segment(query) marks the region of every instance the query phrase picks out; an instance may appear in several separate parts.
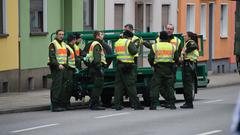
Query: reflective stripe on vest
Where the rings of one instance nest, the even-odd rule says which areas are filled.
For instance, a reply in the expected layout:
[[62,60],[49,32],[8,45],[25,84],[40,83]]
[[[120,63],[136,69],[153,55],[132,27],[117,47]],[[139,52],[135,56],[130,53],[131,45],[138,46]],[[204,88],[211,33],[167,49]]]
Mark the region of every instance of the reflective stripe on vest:
[[152,45],[153,50],[155,54],[154,64],[158,63],[159,62],[169,62],[173,63],[174,54],[176,50],[175,46],[170,43],[166,42],[159,42],[157,43]]
[[74,50],[76,55],[79,56],[80,56],[80,49],[78,45],[74,44]]
[[101,62],[105,64],[107,64],[104,51],[103,52],[103,48],[101,44],[97,41],[93,41],[89,49],[89,52],[87,56],[89,58],[89,62],[93,62],[94,58],[93,54],[93,50],[95,46],[95,45],[99,45],[101,48]]
[[193,51],[185,55],[187,56],[185,58],[184,56],[186,49],[186,45],[190,42],[195,42],[192,40],[190,40],[185,43],[181,53],[181,59],[184,60],[189,60],[195,62],[196,62],[199,56],[199,51],[196,49]]
[[68,56],[68,63],[69,67],[74,68],[76,68],[75,63],[75,56],[74,51],[71,47],[67,45],[68,46],[66,46],[70,53],[70,56]]
[[134,56],[131,55],[128,50],[128,47],[131,41],[128,39],[119,39],[119,40],[115,42],[115,52],[117,55],[117,59],[124,63],[134,63]]
[[66,64],[67,62],[67,54],[66,45],[67,47],[66,42],[65,44],[62,40],[61,46],[57,40],[54,40],[52,43],[54,44],[55,50],[56,60],[57,58],[58,63],[62,65],[62,64]]

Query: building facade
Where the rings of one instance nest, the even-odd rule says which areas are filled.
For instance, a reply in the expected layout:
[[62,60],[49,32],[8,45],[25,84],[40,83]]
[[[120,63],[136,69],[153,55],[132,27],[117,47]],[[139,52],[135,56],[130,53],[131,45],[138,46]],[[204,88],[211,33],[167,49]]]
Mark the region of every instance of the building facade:
[[236,66],[234,60],[233,52],[234,38],[234,34],[235,10],[236,6],[234,1],[222,0],[180,0],[178,10],[179,8],[178,23],[178,30],[181,34],[187,31],[191,31],[203,35],[204,41],[204,55],[200,57],[200,62],[208,64],[208,70],[214,73],[218,73],[231,72],[235,70]]
[[46,78],[50,72],[47,65],[48,55],[48,48],[52,34],[59,29],[66,31],[77,31],[98,29],[103,30],[104,28],[104,10],[105,4],[104,0],[10,0],[0,0],[0,5],[3,12],[0,12],[0,48],[1,62],[4,64],[0,64],[0,92],[25,91],[45,88],[49,88],[50,80]]
[[[171,23],[177,28],[177,14],[178,0],[105,0],[105,29],[123,29],[124,25],[128,24],[132,24],[135,28],[135,32],[158,32],[162,30],[163,30],[166,25],[166,24]],[[149,54],[149,49],[143,47],[141,52],[142,52],[138,59],[138,66],[145,66],[143,67],[149,66],[149,64],[147,58],[148,52]]]
[[6,0],[0,0],[0,62],[1,60],[0,67],[0,93],[2,92],[6,92],[10,91],[17,90],[19,83],[18,76],[19,78],[19,40],[18,36],[19,32],[18,17],[18,0],[10,0],[12,1]]

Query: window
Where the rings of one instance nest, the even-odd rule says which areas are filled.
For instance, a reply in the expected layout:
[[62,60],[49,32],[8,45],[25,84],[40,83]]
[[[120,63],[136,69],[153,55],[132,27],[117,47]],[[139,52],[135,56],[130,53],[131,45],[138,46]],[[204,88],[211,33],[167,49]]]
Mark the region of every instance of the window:
[[187,21],[186,19],[186,25],[187,31],[195,32],[195,14],[194,5],[187,5],[187,19],[186,17]]
[[164,30],[166,26],[169,22],[169,15],[170,11],[169,13],[170,9],[170,5],[162,5],[162,30]]
[[124,5],[122,4],[115,4],[114,9],[115,7],[114,12],[114,28],[117,29],[122,29],[123,27],[123,17]]
[[0,0],[0,34],[4,33],[3,32],[3,0]]
[[93,30],[94,18],[94,0],[84,0],[84,6],[83,10],[84,16],[84,30]]
[[220,36],[223,37],[227,37],[228,33],[228,9],[227,5],[223,4],[222,6],[221,4],[221,11],[220,26]]
[[144,23],[144,5],[141,1],[141,3],[135,2],[135,27],[136,31],[143,31],[144,29],[143,25]]
[[30,0],[30,31],[33,33],[37,33],[44,32],[44,19],[43,15],[44,17],[43,10],[43,2],[44,4],[43,0]]
[[144,29],[148,32],[152,31],[151,30],[150,25],[151,27],[152,19],[152,5],[150,4],[146,4],[146,29]]
[[202,4],[201,7],[201,26],[200,24],[201,35],[203,35],[203,38],[206,39],[206,4]]
[[0,0],[0,34],[6,34],[6,6],[4,5],[6,5],[5,1],[6,2],[5,0]]

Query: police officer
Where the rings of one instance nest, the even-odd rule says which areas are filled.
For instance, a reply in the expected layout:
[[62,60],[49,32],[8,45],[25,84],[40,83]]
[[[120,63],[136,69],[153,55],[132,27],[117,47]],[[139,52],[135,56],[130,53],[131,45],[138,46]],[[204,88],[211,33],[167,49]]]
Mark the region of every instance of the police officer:
[[93,78],[94,87],[91,92],[91,99],[89,108],[92,110],[104,110],[105,108],[100,106],[99,98],[102,93],[103,89],[104,79],[104,75],[103,68],[107,65],[106,60],[104,52],[102,45],[103,45],[103,40],[104,36],[102,32],[98,31],[95,31],[93,35],[94,36],[94,40],[91,44],[89,50],[89,51],[86,57],[86,60],[90,62],[89,69],[89,73],[91,77],[92,80]]
[[196,68],[197,60],[199,56],[198,46],[197,44],[198,42],[197,35],[191,32],[187,32],[184,36],[185,43],[181,53],[180,61],[182,62],[183,66],[183,78],[184,94],[185,104],[179,107],[182,108],[193,108],[193,86],[192,84],[194,80],[194,77],[196,80]]
[[[76,42],[76,38],[75,35],[70,34],[67,39],[68,41],[67,49],[68,61],[67,59],[68,63],[68,69],[67,67],[68,75],[68,87],[66,87],[70,90],[69,91],[68,95],[67,95],[69,99],[69,104],[70,102],[70,99],[74,92],[74,79],[73,77],[76,71],[77,71],[76,64],[76,55],[74,51],[74,46]],[[70,105],[70,104],[67,106],[67,110],[71,110],[73,109]]]
[[62,111],[66,110],[66,107],[69,103],[69,97],[67,96],[69,92],[68,93],[67,84],[68,74],[66,69],[67,67],[67,53],[66,44],[63,40],[64,36],[64,31],[62,30],[57,30],[56,33],[56,37],[51,43],[49,46],[49,61],[48,65],[49,65],[51,71],[52,83],[50,96],[51,100],[51,111],[55,112]]
[[76,38],[76,43],[74,45],[75,59],[76,57],[75,63],[76,61],[76,68],[80,70],[81,68],[81,62],[86,55],[86,53],[85,52],[81,50],[81,47],[80,49],[82,39],[80,34],[78,33],[74,33],[74,34]]
[[[143,42],[142,38],[140,38],[135,35],[133,35],[132,40],[131,38],[132,43],[139,46],[138,51],[134,56],[134,60],[136,65],[138,64],[137,61],[138,55],[139,57],[140,49],[140,45],[144,43]],[[127,30],[133,33],[133,31],[134,29],[132,24],[126,24],[124,27],[125,32]]]
[[139,46],[134,45],[131,41],[132,36],[133,38],[133,33],[130,31],[126,30],[123,34],[123,38],[120,38],[115,44],[115,51],[117,55],[117,70],[115,78],[116,85],[115,83],[114,101],[114,105],[116,110],[123,110],[122,103],[123,92],[125,88],[127,92],[134,109],[137,110],[142,110],[144,109],[140,104],[139,100],[137,96],[136,83],[136,78],[134,66],[135,66],[134,61],[134,56],[137,52]]
[[[180,48],[181,41],[180,39],[173,35],[174,31],[174,26],[171,24],[167,24],[166,26],[166,30],[168,34],[170,43],[176,46],[176,48],[177,54],[176,52],[177,57],[179,57],[180,53],[179,50],[180,52],[179,46]],[[174,74],[174,79],[173,88],[174,90],[174,86],[176,75],[176,73],[178,65],[179,61],[178,63],[178,58],[176,58],[176,60],[174,60],[174,63],[175,61],[173,70]],[[165,100],[167,98],[167,94],[164,92],[166,91],[160,90],[161,94]],[[160,106],[164,107],[168,107],[169,105],[165,103],[160,104]],[[156,40],[156,42],[160,42],[159,36]]]
[[152,49],[150,51],[149,58],[150,62],[154,68],[154,72],[151,81],[150,96],[151,102],[150,106],[150,110],[156,110],[157,105],[159,96],[159,90],[164,90],[166,94],[168,104],[168,108],[172,109],[176,109],[175,102],[175,98],[174,91],[172,86],[174,82],[174,77],[172,69],[174,64],[174,59],[176,59],[176,48],[174,44],[169,43],[169,37],[166,31],[162,31],[161,33],[160,31],[160,42],[156,43],[152,45]]

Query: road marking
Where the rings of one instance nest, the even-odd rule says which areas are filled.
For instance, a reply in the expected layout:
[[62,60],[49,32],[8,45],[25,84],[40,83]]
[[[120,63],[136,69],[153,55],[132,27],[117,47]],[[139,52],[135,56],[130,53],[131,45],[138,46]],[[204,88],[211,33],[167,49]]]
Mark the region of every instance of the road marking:
[[217,100],[213,100],[205,102],[203,102],[207,104],[208,103],[212,103],[224,101],[221,99]]
[[122,112],[124,113],[119,113],[108,115],[101,116],[95,117],[97,119],[111,117],[118,116],[130,114],[130,112]]
[[54,123],[56,124],[51,124],[38,126],[29,128],[23,129],[12,131],[10,132],[14,133],[18,133],[22,132],[29,131],[42,128],[50,127],[59,125],[59,123]]
[[217,133],[222,132],[222,130],[215,130],[211,131],[198,134],[196,135],[209,135]]

